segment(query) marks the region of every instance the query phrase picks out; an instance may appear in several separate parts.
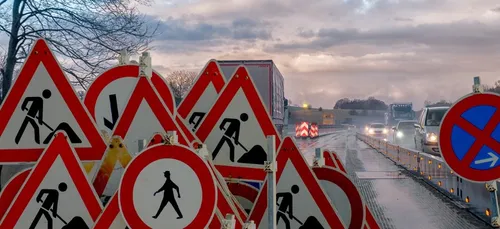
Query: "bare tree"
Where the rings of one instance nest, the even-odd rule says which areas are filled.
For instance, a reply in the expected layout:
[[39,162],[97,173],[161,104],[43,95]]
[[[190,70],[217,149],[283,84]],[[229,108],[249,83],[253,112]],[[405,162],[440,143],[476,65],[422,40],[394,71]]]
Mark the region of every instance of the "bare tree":
[[169,74],[166,78],[167,82],[170,87],[172,91],[173,96],[178,99],[184,98],[194,83],[197,77],[197,73],[192,71],[180,70],[179,71],[175,71]]
[[[4,51],[3,47],[0,47],[0,85],[2,85],[4,76],[5,74],[5,69],[6,57],[6,53]],[[0,104],[1,104],[3,100],[3,96],[2,89],[0,86]]]
[[110,66],[110,61],[116,58],[119,51],[125,49],[132,54],[146,49],[156,31],[156,27],[151,28],[144,16],[140,15],[136,7],[140,4],[147,4],[152,0],[111,0],[107,1],[83,0],[0,0],[0,37],[4,32],[9,38],[3,78],[3,95],[6,94],[11,85],[16,65],[24,60],[28,54],[29,47],[33,44],[35,40],[41,37],[45,38],[57,54],[61,55],[63,69],[85,90],[92,78]]

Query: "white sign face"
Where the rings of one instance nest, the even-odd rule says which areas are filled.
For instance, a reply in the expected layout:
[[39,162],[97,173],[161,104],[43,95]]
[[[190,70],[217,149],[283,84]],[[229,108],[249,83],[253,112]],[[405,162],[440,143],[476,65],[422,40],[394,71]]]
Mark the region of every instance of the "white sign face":
[[212,83],[207,85],[205,90],[192,109],[186,119],[181,118],[186,126],[193,132],[196,132],[196,130],[202,122],[202,121],[206,116],[207,113],[211,108],[217,99],[218,95],[217,91]]
[[240,88],[233,99],[229,104],[208,136],[204,143],[206,144],[209,152],[212,152],[212,156],[215,164],[224,165],[251,165],[262,164],[266,159],[267,155],[264,148],[267,144],[266,138],[242,90]]
[[[153,112],[151,108],[146,101],[143,99],[124,138],[124,142],[128,149],[130,154],[134,156],[138,153],[138,140],[147,140],[151,138],[154,133],[161,133],[166,134],[166,130],[162,126]],[[178,135],[181,133],[177,133]]]
[[40,148],[50,142],[56,130],[61,130],[65,132],[72,143],[73,147],[90,147],[91,145],[85,135],[52,79],[49,75],[45,66],[40,64],[9,121],[0,139],[0,149],[27,149]]
[[[314,222],[321,224],[324,229],[330,227],[308,189],[303,182],[300,176],[290,160],[288,160],[280,177],[276,187],[277,203],[277,228],[279,229],[298,228],[307,223]],[[266,210],[258,228],[267,229],[268,227],[267,220],[267,212]],[[292,213],[290,218],[290,209]]]
[[[60,156],[58,156],[51,167],[43,180],[20,217],[15,227],[16,229],[37,228],[60,228],[71,222],[75,225],[85,223],[90,229],[94,222],[80,194],[70,176],[68,170],[64,164]],[[48,226],[52,223],[52,227]]]
[[110,229],[127,229],[127,226],[125,222],[121,213],[119,213],[115,219],[113,221],[109,228]]
[[139,216],[145,224],[152,228],[165,228],[165,225],[172,229],[185,227],[191,223],[200,210],[202,199],[202,188],[198,177],[194,171],[187,165],[180,161],[172,159],[161,159],[151,163],[142,170],[139,175],[133,189],[133,200],[136,211]]
[[125,77],[117,79],[113,81],[105,87],[99,95],[95,104],[94,116],[99,130],[103,130],[108,133],[112,133],[114,127],[118,119],[121,115],[129,99],[131,94],[137,83],[138,77]]
[[332,182],[323,180],[320,180],[320,184],[323,189],[332,202],[332,207],[333,205],[337,209],[337,213],[345,225],[350,225],[351,221],[351,209],[350,202],[347,196],[347,195],[339,186]]

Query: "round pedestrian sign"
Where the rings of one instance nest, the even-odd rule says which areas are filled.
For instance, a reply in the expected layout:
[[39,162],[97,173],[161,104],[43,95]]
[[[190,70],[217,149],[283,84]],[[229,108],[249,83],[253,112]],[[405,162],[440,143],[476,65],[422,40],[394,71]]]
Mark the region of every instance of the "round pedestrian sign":
[[121,181],[118,194],[120,208],[127,225],[131,228],[163,228],[167,225],[173,229],[190,228],[195,229],[207,227],[215,212],[217,195],[216,190],[216,183],[208,164],[199,156],[188,148],[178,145],[158,145],[150,148],[135,157],[126,168]]
[[440,149],[443,158],[450,168],[458,175],[465,179],[475,182],[485,182],[495,180],[500,178],[500,105],[500,95],[492,93],[482,93],[469,95],[459,100],[448,110],[443,119],[440,128],[439,141]]

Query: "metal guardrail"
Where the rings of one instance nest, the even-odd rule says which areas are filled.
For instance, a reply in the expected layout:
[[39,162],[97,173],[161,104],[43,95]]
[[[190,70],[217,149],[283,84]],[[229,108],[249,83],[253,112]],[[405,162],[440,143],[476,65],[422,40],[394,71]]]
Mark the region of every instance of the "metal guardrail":
[[492,218],[496,216],[496,200],[494,203],[491,197],[491,193],[486,188],[486,183],[476,183],[465,180],[455,174],[447,165],[441,157],[432,155],[414,150],[401,147],[397,145],[393,145],[381,139],[377,139],[360,133],[356,133],[357,138],[364,142],[397,164],[424,181],[434,187],[439,191],[449,197],[460,207],[467,210],[488,223],[492,222]]

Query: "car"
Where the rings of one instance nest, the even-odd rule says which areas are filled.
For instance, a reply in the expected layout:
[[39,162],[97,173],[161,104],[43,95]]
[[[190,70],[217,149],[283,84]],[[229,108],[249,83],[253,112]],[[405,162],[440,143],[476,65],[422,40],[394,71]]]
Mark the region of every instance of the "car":
[[370,124],[367,131],[369,136],[376,137],[381,137],[385,139],[386,139],[389,132],[389,131],[384,124],[380,123],[374,123]]
[[423,152],[435,155],[441,155],[439,149],[438,138],[440,125],[443,118],[450,107],[448,106],[443,106],[441,107],[428,107],[424,108],[418,120],[418,123],[414,123],[415,130],[415,134],[414,139],[415,149]]
[[397,145],[409,145],[413,144],[414,140],[415,128],[414,124],[418,124],[417,120],[401,120],[403,121],[399,121],[397,125],[392,128],[393,132],[392,137],[392,142]]

